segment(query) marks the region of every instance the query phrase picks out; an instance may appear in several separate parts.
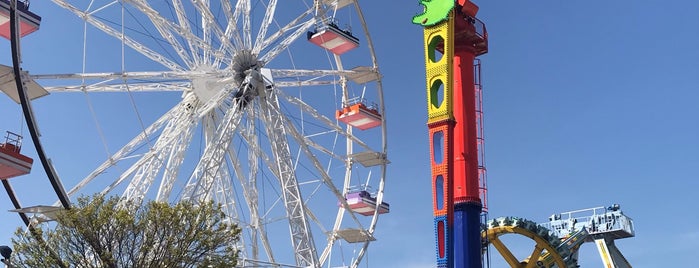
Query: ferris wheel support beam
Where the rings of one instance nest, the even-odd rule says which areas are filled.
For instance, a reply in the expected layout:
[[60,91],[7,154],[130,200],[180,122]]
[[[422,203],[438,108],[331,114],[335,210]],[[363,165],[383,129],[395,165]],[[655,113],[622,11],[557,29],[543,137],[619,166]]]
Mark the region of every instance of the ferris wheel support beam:
[[[243,189],[243,194],[250,212],[250,216],[249,225],[254,229],[250,233],[251,238],[250,238],[252,254],[252,259],[259,259],[258,238],[258,233],[261,234],[260,239],[261,240],[266,254],[271,262],[275,262],[269,241],[267,238],[265,229],[259,217],[258,194],[255,187],[256,183],[257,165],[257,159],[252,152],[248,153],[250,172],[250,176],[245,176],[234,148],[230,147],[227,153],[228,157],[231,161],[236,178],[238,179]],[[249,181],[246,181],[245,177],[249,177]],[[248,150],[253,150],[250,146]]]
[[284,117],[279,111],[279,104],[276,96],[273,91],[269,91],[269,94],[261,98],[260,105],[263,119],[266,126],[265,128],[270,141],[273,155],[276,160],[280,183],[282,188],[282,193],[286,208],[297,265],[304,266],[318,267],[319,265],[314,242],[306,216],[306,210],[294,171],[288,142],[286,130],[284,126]]

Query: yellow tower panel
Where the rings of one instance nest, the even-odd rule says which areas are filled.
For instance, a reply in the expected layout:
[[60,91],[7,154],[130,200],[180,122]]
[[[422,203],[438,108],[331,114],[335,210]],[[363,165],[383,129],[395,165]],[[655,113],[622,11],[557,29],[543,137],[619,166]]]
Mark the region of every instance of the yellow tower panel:
[[448,20],[436,25],[424,28],[425,60],[427,88],[428,114],[428,123],[440,121],[453,118],[453,77],[452,73],[453,69],[453,53],[454,20],[453,11],[451,11]]

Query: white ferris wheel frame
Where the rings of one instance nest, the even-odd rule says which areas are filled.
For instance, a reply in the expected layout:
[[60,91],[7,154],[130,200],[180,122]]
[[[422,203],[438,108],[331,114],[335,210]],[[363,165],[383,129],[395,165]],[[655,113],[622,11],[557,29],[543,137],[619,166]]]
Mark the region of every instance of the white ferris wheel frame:
[[[300,98],[285,93],[282,88],[339,85],[342,90],[342,103],[350,99],[346,84],[351,81],[375,82],[379,113],[385,115],[385,109],[380,75],[372,41],[361,9],[356,0],[314,0],[312,7],[273,33],[268,33],[273,22],[278,0],[268,0],[256,38],[251,29],[251,3],[258,0],[239,0],[234,7],[229,0],[220,0],[228,24],[222,29],[208,6],[212,0],[198,0],[191,3],[201,17],[201,29],[194,29],[186,18],[187,13],[181,0],[171,0],[178,20],[172,21],[164,17],[145,0],[112,1],[100,7],[91,6],[86,10],[81,10],[65,0],[51,0],[56,4],[69,11],[89,25],[119,40],[122,44],[165,67],[167,71],[88,72],[61,74],[33,74],[30,78],[40,81],[84,81],[78,84],[45,87],[50,93],[67,92],[82,93],[105,92],[129,93],[140,92],[184,92],[182,101],[151,124],[143,127],[143,131],[111,155],[98,167],[67,192],[73,196],[104,172],[126,158],[155,136],[156,140],[145,153],[102,192],[109,193],[119,185],[129,181],[123,196],[132,200],[144,200],[151,185],[158,178],[161,182],[155,200],[168,201],[183,162],[187,144],[191,139],[196,126],[200,123],[208,145],[179,196],[179,200],[215,199],[225,204],[231,204],[232,181],[218,178],[238,178],[250,215],[252,252],[253,258],[244,259],[242,264],[267,265],[275,267],[319,267],[327,264],[344,218],[347,214],[367,238],[352,260],[351,267],[357,267],[365,255],[377,224],[379,213],[377,208],[368,224],[363,224],[356,213],[352,212],[344,197],[351,185],[350,178],[355,160],[351,157],[354,151],[374,152],[380,159],[376,198],[376,205],[382,204],[387,163],[386,120],[381,117],[380,134],[380,148],[375,148],[354,134],[352,126],[343,126]],[[303,39],[303,35],[338,9],[353,6],[360,21],[372,65],[345,71],[340,55],[332,55],[336,69],[325,70],[277,69],[256,68],[246,72],[242,89],[230,85],[234,76],[226,64],[235,61],[236,52],[248,50],[262,66],[288,49],[291,44]],[[259,195],[254,182],[248,181],[231,142],[233,135],[239,135],[248,145],[248,173],[256,174],[257,164],[263,164],[278,178],[287,215],[296,264],[280,264],[275,261],[270,241],[265,234],[264,215],[257,208]],[[314,167],[322,184],[330,190],[341,204],[331,230],[321,234],[327,236],[327,244],[319,254],[310,227],[311,221],[319,222],[315,214],[306,207],[295,172],[288,139],[293,139]],[[163,39],[169,43],[181,61],[172,60],[96,17],[101,8],[126,4],[145,14]],[[347,140],[346,155],[340,155],[307,137],[285,116],[279,103],[280,99],[295,105],[306,114]],[[344,163],[346,171],[343,186],[336,186],[314,153],[321,152]],[[246,114],[244,101],[231,101],[231,95],[237,90],[243,92],[254,91],[259,100],[257,104],[262,114]],[[245,120],[245,116],[255,116],[264,123],[271,148],[271,155],[260,149],[254,131],[254,120]],[[215,89],[207,99],[191,92],[202,85]],[[258,259],[259,241],[267,256],[267,260]],[[228,215],[237,215],[234,208],[224,206]],[[223,166],[229,159],[233,175]],[[215,36],[219,42],[218,48],[210,42]],[[217,115],[213,110],[223,111]]]

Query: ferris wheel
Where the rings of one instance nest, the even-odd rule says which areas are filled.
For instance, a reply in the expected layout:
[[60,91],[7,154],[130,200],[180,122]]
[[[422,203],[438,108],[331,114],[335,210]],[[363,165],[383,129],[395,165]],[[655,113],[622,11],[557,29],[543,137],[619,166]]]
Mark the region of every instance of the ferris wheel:
[[[212,200],[221,204],[230,221],[242,228],[240,248],[241,265],[255,267],[357,267],[366,256],[369,244],[373,241],[379,215],[390,211],[383,198],[387,159],[385,111],[380,73],[368,29],[359,4],[354,0],[314,0],[292,1],[264,0],[119,0],[52,0],[63,11],[44,15],[44,21],[53,15],[71,16],[61,22],[68,31],[73,61],[42,68],[40,73],[30,69],[30,78],[43,86],[51,95],[41,98],[42,103],[60,102],[66,111],[79,110],[90,115],[90,129],[73,129],[68,115],[50,119],[65,122],[74,144],[74,159],[56,162],[81,161],[82,179],[62,179],[71,198],[96,192],[122,196],[131,200],[188,201],[198,202]],[[88,150],[100,156],[88,156],[80,150]]]

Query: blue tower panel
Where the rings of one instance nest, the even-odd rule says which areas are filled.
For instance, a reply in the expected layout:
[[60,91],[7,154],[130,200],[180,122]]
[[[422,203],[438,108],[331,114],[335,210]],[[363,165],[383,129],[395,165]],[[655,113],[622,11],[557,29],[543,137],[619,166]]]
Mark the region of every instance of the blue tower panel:
[[481,246],[480,217],[481,207],[480,203],[460,203],[455,205],[454,214],[453,238],[454,244],[453,260],[455,268],[479,268],[482,266],[481,261]]
[[451,243],[453,239],[453,229],[446,215],[435,217],[434,221],[435,225],[436,253],[437,265],[445,265],[451,268],[451,263],[453,252],[451,249],[452,247]]

